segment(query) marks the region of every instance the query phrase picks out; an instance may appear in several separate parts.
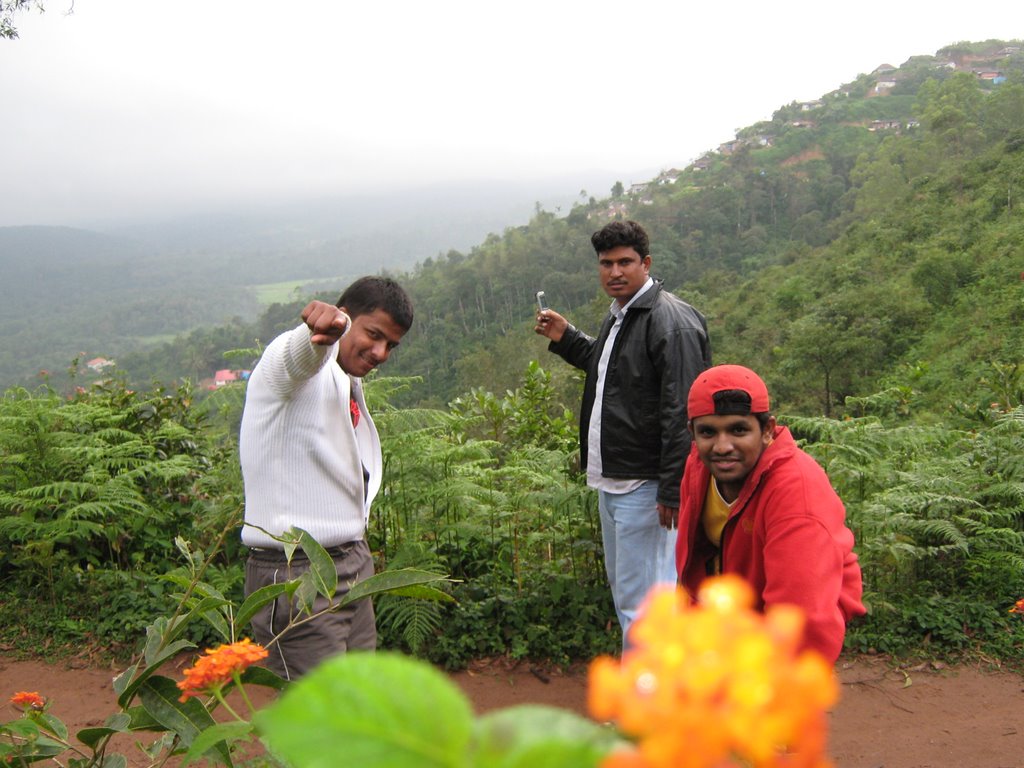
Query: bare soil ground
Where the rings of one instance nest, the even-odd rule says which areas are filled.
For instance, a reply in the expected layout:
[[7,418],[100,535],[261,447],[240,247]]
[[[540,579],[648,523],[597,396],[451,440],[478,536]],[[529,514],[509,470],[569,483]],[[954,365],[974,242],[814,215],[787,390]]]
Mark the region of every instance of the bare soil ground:
[[[1014,672],[989,666],[927,664],[900,668],[879,657],[860,656],[840,659],[836,667],[842,683],[841,701],[831,715],[830,754],[839,768],[1018,768],[1024,765],[1024,678]],[[66,722],[72,734],[82,727],[98,725],[116,706],[111,681],[118,670],[94,666],[83,660],[52,664],[46,662],[13,660],[0,654],[0,697],[7,698],[17,690],[37,691],[53,700],[51,712]],[[526,703],[548,704],[585,714],[586,670],[552,671],[498,661],[480,664],[451,676],[480,712]],[[131,744],[118,746],[127,753]]]

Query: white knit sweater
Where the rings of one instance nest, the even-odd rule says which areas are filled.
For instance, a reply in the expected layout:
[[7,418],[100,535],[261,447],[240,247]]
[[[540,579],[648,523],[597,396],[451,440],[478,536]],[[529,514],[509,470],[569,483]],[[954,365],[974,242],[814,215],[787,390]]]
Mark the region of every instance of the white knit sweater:
[[[381,486],[382,458],[378,434],[365,406],[361,389],[337,364],[337,346],[312,345],[308,328],[302,325],[281,335],[267,347],[249,380],[240,431],[240,456],[245,492],[245,523],[241,540],[248,546],[280,549],[281,544],[252,525],[278,535],[294,526],[307,530],[323,546],[328,547],[363,538],[371,503]],[[349,407],[353,395],[360,408],[359,428],[354,428]],[[368,486],[364,490],[363,467],[369,472]]]

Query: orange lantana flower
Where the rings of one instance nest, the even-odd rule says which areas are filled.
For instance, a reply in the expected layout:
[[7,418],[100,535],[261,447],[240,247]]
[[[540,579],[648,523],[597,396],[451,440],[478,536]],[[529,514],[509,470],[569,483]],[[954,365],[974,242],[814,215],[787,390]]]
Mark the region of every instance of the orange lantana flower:
[[39,711],[45,709],[46,700],[37,692],[23,692],[17,692],[11,697],[10,702],[14,706],[19,707],[25,711],[32,710]]
[[196,697],[218,690],[250,666],[268,656],[268,650],[246,638],[238,642],[222,645],[214,649],[207,649],[204,656],[200,657],[193,666],[184,672],[185,679],[176,684],[183,692],[180,701],[185,702],[191,697]]
[[1009,610],[1010,613],[1015,613],[1024,615],[1024,598],[1017,600],[1013,607],[1012,606]]
[[771,767],[822,768],[830,764],[825,754],[826,710],[835,703],[839,690],[831,666],[815,651],[801,651],[804,622],[803,613],[793,606],[773,606],[764,615],[753,609],[753,592],[743,579],[733,575],[706,580],[694,605],[683,591],[667,588],[653,590],[631,631],[632,647],[618,660],[607,657],[597,658],[591,666],[588,693],[588,708],[594,719],[616,722],[621,732],[635,741],[635,748],[613,751],[601,768],[707,768],[738,764]]

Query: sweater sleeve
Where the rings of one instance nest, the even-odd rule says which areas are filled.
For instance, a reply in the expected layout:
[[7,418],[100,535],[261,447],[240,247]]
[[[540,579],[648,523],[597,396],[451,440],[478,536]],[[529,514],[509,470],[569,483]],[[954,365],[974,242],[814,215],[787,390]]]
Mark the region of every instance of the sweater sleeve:
[[337,352],[337,344],[329,346],[312,344],[310,340],[310,331],[304,323],[294,329],[278,336],[266,349],[258,365],[260,377],[267,388],[278,396],[287,399],[307,381],[315,375]]

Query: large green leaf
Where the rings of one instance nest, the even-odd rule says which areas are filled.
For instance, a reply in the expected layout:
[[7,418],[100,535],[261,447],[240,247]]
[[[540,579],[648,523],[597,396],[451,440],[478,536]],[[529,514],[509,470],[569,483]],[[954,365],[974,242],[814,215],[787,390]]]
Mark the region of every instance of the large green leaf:
[[[172,679],[153,674],[139,689],[139,697],[143,706],[155,720],[179,736],[184,747],[190,746],[200,733],[216,724],[204,705],[192,697],[185,702],[178,701],[181,692]],[[222,741],[208,755],[219,759],[226,764],[231,765],[229,749]]]
[[251,684],[260,685],[277,690],[284,690],[290,683],[265,667],[251,666],[241,674],[241,681],[246,685]]
[[[141,670],[142,659],[131,666],[114,679],[113,688],[118,694],[118,703],[120,707],[126,708],[140,687],[152,676],[156,673],[164,662],[186,649],[194,648],[195,644],[187,640],[179,640],[169,645],[161,648],[155,640],[151,645],[147,643],[147,653],[151,654],[151,663]],[[152,633],[151,637],[156,637],[156,633]],[[154,625],[146,630],[152,629]]]
[[257,590],[248,596],[238,610],[235,620],[236,631],[243,629],[260,609],[281,595],[287,593],[291,595],[298,586],[298,580],[268,585]]
[[[347,594],[340,600],[339,605],[343,606],[360,599],[382,593],[403,590],[421,585],[434,583],[448,580],[446,576],[416,569],[396,569],[382,572],[353,585]],[[431,599],[451,599],[447,597],[441,598],[431,596]]]
[[337,589],[338,578],[336,568],[333,559],[321,545],[307,532],[298,528],[292,528],[292,531],[299,534],[299,544],[309,560],[310,568],[308,572],[313,580],[316,587],[316,591],[327,599],[332,599]]
[[108,717],[104,726],[81,729],[76,734],[77,739],[94,750],[102,738],[118,733],[127,732],[131,724],[131,715],[121,712]]
[[248,722],[235,721],[224,723],[220,723],[204,730],[197,736],[189,748],[182,763],[182,768],[191,762],[202,757],[208,751],[218,746],[222,742],[230,746],[233,742],[247,738],[253,732],[253,725]]
[[468,768],[467,755],[472,727],[472,709],[461,691],[440,672],[423,663],[393,654],[351,653],[330,659],[287,690],[281,699],[255,715],[254,722],[270,750],[294,768],[337,768],[343,754],[344,764],[364,768]]
[[546,706],[526,705],[502,710],[485,715],[478,720],[474,742],[476,748],[470,763],[476,768],[585,768],[598,765],[601,760],[620,740],[615,732],[570,712]]
[[57,717],[47,712],[36,714],[35,716],[42,729],[56,736],[63,741],[67,740],[68,733],[66,725]]

